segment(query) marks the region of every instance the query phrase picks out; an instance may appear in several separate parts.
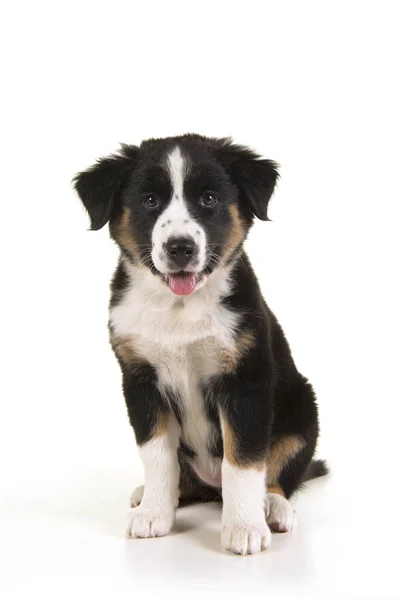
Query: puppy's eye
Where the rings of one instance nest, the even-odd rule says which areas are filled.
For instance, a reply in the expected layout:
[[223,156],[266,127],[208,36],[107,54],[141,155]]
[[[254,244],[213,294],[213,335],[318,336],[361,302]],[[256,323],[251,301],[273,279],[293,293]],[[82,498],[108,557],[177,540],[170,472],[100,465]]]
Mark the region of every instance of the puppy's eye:
[[214,206],[217,202],[217,197],[215,193],[211,192],[206,192],[202,195],[201,200],[201,204],[204,206],[209,208]]
[[158,208],[159,204],[159,198],[155,195],[157,194],[148,194],[144,199],[143,204],[144,202],[145,207],[149,209],[153,209]]

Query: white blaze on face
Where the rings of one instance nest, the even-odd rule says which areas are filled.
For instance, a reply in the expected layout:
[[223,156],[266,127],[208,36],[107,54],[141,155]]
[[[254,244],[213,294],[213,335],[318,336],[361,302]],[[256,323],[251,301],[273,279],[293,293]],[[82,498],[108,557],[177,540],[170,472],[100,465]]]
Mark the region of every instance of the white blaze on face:
[[164,248],[164,244],[171,238],[187,237],[193,239],[198,249],[197,264],[189,269],[199,273],[205,267],[206,259],[206,236],[203,227],[193,219],[189,212],[187,205],[184,198],[184,183],[188,168],[187,162],[182,155],[178,146],[171,151],[167,158],[167,166],[171,182],[172,192],[172,196],[170,202],[158,218],[154,226],[152,234],[152,259],[155,266],[161,273],[168,273],[168,263]]

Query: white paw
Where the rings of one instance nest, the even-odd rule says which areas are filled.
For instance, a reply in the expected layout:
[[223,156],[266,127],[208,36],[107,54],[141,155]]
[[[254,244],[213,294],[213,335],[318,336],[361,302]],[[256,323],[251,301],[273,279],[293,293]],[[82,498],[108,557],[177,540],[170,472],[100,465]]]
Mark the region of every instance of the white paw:
[[138,507],[142,500],[144,492],[144,485],[143,485],[136,488],[135,489],[132,493],[130,499],[130,504],[132,508]]
[[273,531],[284,533],[293,530],[297,524],[297,519],[296,514],[292,506],[288,500],[279,494],[271,493],[268,496],[266,515],[268,524]]
[[223,526],[222,535],[222,545],[224,549],[239,555],[243,555],[252,554],[266,550],[269,546],[271,541],[271,533],[266,523],[259,525],[254,525],[246,522]]
[[174,513],[166,514],[151,509],[147,509],[140,507],[136,507],[129,512],[128,537],[137,538],[147,538],[164,536],[169,533],[174,522]]

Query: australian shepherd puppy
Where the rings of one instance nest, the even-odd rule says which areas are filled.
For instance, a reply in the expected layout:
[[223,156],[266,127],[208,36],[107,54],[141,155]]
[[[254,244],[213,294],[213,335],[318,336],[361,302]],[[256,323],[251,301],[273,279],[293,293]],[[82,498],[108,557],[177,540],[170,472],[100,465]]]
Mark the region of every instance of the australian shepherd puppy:
[[124,145],[117,154],[102,159],[74,179],[75,188],[89,214],[93,231],[109,223],[110,234],[122,251],[111,286],[109,327],[111,343],[122,370],[123,389],[127,408],[145,470],[145,485],[133,491],[128,535],[135,538],[164,536],[172,529],[178,502],[222,500],[222,547],[241,556],[268,549],[272,530],[285,533],[295,527],[296,518],[289,498],[304,481],[327,473],[324,462],[313,460],[318,434],[318,418],[314,392],[309,382],[297,370],[283,331],[262,297],[256,277],[242,246],[255,217],[267,221],[267,207],[278,177],[277,164],[230,140],[190,135],[144,141],[140,146]]

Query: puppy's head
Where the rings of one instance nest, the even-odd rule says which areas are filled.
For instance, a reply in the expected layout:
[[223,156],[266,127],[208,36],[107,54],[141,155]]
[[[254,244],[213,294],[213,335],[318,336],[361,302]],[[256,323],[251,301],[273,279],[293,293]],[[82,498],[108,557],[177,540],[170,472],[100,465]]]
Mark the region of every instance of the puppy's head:
[[88,170],[77,175],[74,180],[75,187],[91,219],[91,228],[97,230],[109,222],[111,234],[129,260],[148,267],[157,278],[175,294],[187,295],[204,285],[212,271],[234,260],[240,251],[254,216],[267,221],[267,209],[278,175],[276,163],[263,159],[248,148],[233,144],[230,139],[218,139],[189,134],[180,137],[147,140],[140,147],[123,145],[119,153],[100,160]]

